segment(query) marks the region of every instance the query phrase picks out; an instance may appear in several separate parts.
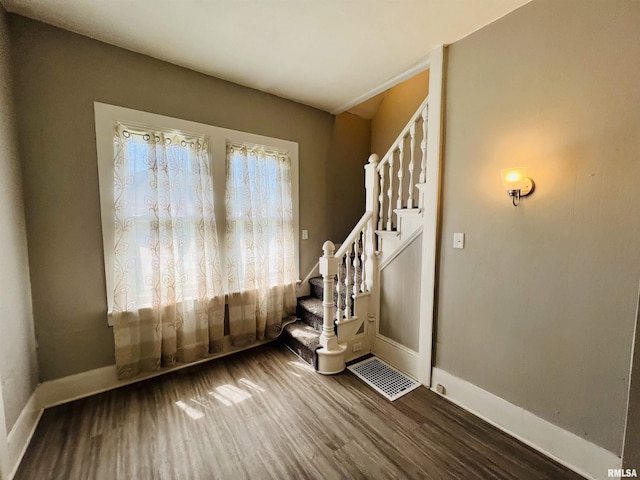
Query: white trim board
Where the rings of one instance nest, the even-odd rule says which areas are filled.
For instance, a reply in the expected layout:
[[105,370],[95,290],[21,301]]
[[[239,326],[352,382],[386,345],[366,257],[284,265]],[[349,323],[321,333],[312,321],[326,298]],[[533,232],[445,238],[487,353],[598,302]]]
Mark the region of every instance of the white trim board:
[[207,362],[273,342],[273,339],[262,340],[247,347],[231,349],[229,336],[225,336],[225,351],[194,362],[161,369],[153,372],[141,374],[134,378],[123,380],[118,380],[115,364],[45,382],[39,385],[36,391],[38,405],[42,408],[48,408],[91,396],[172,372]]
[[0,380],[0,480],[6,480],[8,473],[12,468],[9,458],[5,415],[3,395],[2,392],[2,383]]
[[438,368],[433,368],[432,383],[432,390],[437,393],[434,386],[439,384],[445,386],[445,395],[440,395],[526,444],[574,471],[590,479],[607,479],[608,469],[621,469],[621,458],[613,453],[535,415],[481,388]]
[[419,190],[423,208],[423,229],[422,246],[423,250],[421,280],[422,294],[420,304],[420,315],[419,348],[421,359],[418,379],[425,385],[432,385],[431,377],[432,373],[431,368],[434,362],[432,355],[433,349],[433,335],[437,282],[436,273],[438,269],[438,241],[440,229],[439,218],[441,199],[440,185],[442,158],[442,141],[444,117],[443,103],[445,75],[445,48],[441,46],[432,51],[430,55],[429,96],[428,110],[426,176],[424,186]]
[[431,55],[427,55],[409,68],[376,87],[348,102],[334,109],[330,113],[333,115],[338,115],[366,101],[383,92],[408,79],[429,68],[430,66]]
[[625,411],[625,422],[622,451],[624,463],[626,464],[627,456],[632,453],[628,451],[627,442],[627,436],[630,425],[629,426],[630,418],[630,406],[632,391],[632,380],[634,380],[634,376],[638,377],[638,372],[634,371],[634,360],[636,356],[636,349],[639,344],[637,339],[640,334],[639,324],[640,326],[640,293],[635,317],[636,319],[634,329],[634,333],[632,337],[632,346],[630,358],[629,372],[627,390],[627,399]]
[[8,478],[10,480],[14,477],[16,472],[34,434],[41,417],[43,410],[38,403],[37,398],[37,388],[31,395],[27,403],[21,412],[12,429],[7,436],[7,442],[8,446],[10,467],[11,469]]

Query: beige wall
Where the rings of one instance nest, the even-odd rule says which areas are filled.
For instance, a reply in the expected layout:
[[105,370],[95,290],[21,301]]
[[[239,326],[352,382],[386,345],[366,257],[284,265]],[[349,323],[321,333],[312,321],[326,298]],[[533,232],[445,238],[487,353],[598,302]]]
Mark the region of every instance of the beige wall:
[[388,90],[371,121],[371,152],[378,154],[381,159],[384,155],[428,94],[429,80],[429,71],[426,70],[395,86]]
[[0,364],[0,379],[2,384],[0,402],[0,408],[4,409],[6,430],[10,431],[35,388],[38,373],[36,361],[28,261],[22,188],[11,85],[10,47],[8,33],[7,16],[5,10],[0,5],[0,227],[0,350],[2,357]]
[[[334,117],[318,110],[178,67],[17,16],[11,16],[19,134],[25,181],[26,214],[33,295],[33,305],[39,349],[40,379],[49,380],[111,364],[114,360],[112,332],[107,326],[93,110],[93,102],[98,101],[214,125],[295,141],[299,143],[300,173],[300,226],[309,230],[310,240],[301,241],[301,273],[303,277],[316,262],[336,220],[327,221],[327,165],[332,138]],[[343,192],[347,201],[352,192]]]
[[633,359],[631,372],[631,376],[626,423],[626,432],[624,445],[623,462],[624,468],[633,468],[640,469],[640,307],[636,320],[636,329]]
[[[536,0],[451,46],[448,57],[442,223],[438,305],[436,362],[437,366],[613,452],[621,455],[631,349],[640,273],[640,197],[637,184],[640,177],[640,109],[640,3],[634,0]],[[534,194],[514,208],[500,183],[499,168],[526,165],[537,186]],[[465,250],[451,249],[453,232],[466,232]]]
[[343,113],[335,117],[332,139],[330,159],[327,165],[327,206],[332,213],[328,218],[330,235],[328,238],[335,242],[342,242],[351,231],[365,211],[364,167],[368,160],[371,134],[371,122],[349,113]]

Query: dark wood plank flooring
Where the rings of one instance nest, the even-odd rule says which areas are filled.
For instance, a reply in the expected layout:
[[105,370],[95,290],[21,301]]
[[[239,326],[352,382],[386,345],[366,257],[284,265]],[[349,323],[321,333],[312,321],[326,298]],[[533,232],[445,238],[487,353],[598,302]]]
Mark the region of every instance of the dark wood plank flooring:
[[409,478],[432,479],[577,479],[581,477],[424,388],[420,388],[391,403],[364,384],[349,372],[325,377],[312,371],[292,353],[277,344],[271,344],[259,348],[46,410],[16,475],[16,480],[53,479],[279,479],[390,479]]

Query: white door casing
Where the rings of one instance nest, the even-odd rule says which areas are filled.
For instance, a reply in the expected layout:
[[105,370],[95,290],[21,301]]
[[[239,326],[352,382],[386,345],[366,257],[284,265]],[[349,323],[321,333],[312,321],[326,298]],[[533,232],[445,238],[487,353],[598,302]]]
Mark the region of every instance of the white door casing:
[[[403,250],[420,234],[422,243],[422,252],[420,264],[419,327],[418,332],[418,349],[415,351],[382,335],[380,331],[380,291],[376,296],[378,305],[377,316],[372,343],[372,352],[409,375],[414,377],[424,385],[430,387],[432,372],[432,361],[436,271],[440,200],[441,143],[443,112],[444,52],[444,47],[440,46],[431,52],[429,60],[429,101],[428,108],[426,178],[424,183],[418,186],[423,197],[423,208],[421,213],[422,227],[421,231],[411,233],[409,239],[400,242],[398,249],[392,256],[401,255]],[[380,289],[380,273],[394,258],[385,259],[385,252],[382,256],[382,261],[378,269],[376,283]]]

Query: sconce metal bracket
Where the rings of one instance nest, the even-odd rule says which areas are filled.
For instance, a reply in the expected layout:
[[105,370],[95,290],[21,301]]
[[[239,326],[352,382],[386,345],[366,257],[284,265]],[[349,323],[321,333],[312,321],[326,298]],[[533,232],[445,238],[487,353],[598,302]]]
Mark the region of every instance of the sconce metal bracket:
[[531,178],[527,177],[525,179],[524,189],[518,190],[520,189],[508,190],[508,193],[512,200],[513,206],[518,206],[520,202],[521,197],[527,196],[533,192],[535,188],[535,184]]
[[533,180],[531,178],[527,177],[525,179],[525,183],[524,187],[520,192],[520,196],[526,196],[533,192],[535,188],[535,184]]

